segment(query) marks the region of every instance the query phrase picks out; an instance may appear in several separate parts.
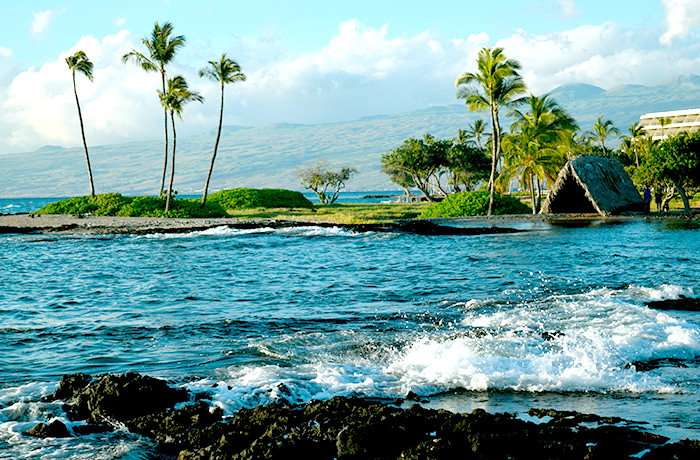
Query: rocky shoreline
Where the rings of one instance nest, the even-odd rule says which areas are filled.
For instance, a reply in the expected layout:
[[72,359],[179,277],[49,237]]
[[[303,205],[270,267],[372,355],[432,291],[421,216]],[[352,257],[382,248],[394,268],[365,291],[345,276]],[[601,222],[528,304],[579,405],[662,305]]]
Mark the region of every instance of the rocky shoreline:
[[429,235],[471,235],[491,233],[513,233],[521,231],[511,228],[494,226],[474,227],[458,227],[443,225],[427,220],[409,220],[385,223],[369,224],[343,224],[328,222],[274,219],[197,218],[163,218],[96,216],[48,215],[15,214],[11,215],[0,215],[0,234],[16,233],[21,234],[133,234],[182,233],[206,230],[219,227],[242,229],[271,228],[284,228],[308,226],[329,227],[339,227],[358,232],[402,232]]
[[647,460],[700,458],[700,441],[688,440],[669,443],[667,438],[628,427],[623,419],[542,409],[530,409],[529,415],[540,422],[524,421],[511,414],[490,414],[480,409],[468,414],[457,414],[444,410],[427,409],[403,400],[387,402],[356,398],[335,397],[326,401],[316,401],[294,406],[275,404],[240,410],[230,417],[223,417],[221,409],[213,406],[206,392],[195,394],[170,385],[165,381],[136,373],[92,377],[84,374],[71,374],[63,377],[57,390],[45,400],[62,402],[70,420],[83,421],[72,428],[57,420],[36,425],[24,435],[40,437],[74,437],[126,428],[130,431],[154,440],[159,451],[179,460],[225,460],[301,458],[308,459],[527,459],[612,459],[641,458]]
[[413,219],[373,224],[347,224],[319,221],[309,221],[286,219],[189,218],[159,218],[137,217],[52,215],[12,214],[0,214],[0,234],[131,234],[182,233],[207,230],[218,227],[225,227],[241,229],[270,228],[284,228],[306,226],[339,227],[358,232],[374,231],[381,232],[403,232],[428,235],[473,235],[499,233],[516,233],[524,230],[511,227],[512,223],[533,222],[543,222],[559,226],[594,225],[603,222],[622,222],[642,219],[675,222],[681,225],[700,225],[700,215],[679,215],[675,214],[611,216],[605,217],[595,214],[540,215],[509,215],[505,216],[420,219]]

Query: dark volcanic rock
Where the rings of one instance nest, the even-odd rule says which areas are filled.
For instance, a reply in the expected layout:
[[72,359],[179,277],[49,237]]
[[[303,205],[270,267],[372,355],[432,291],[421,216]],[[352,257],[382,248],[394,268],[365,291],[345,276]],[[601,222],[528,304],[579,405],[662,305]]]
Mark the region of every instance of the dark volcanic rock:
[[[173,389],[161,380],[130,373],[101,377],[97,380],[82,374],[64,377],[54,396],[72,405],[76,414],[93,423],[86,426],[84,434],[108,427],[93,422],[101,419],[122,421],[129,430],[157,441],[160,450],[181,460],[226,460],[303,458],[307,460],[408,459],[422,460],[475,459],[587,459],[594,460],[639,458],[640,453],[647,452],[640,458],[653,460],[666,458],[699,459],[700,443],[694,440],[665,445],[668,439],[619,425],[624,420],[564,411],[533,409],[529,414],[539,417],[552,417],[548,423],[537,424],[518,419],[513,414],[489,414],[479,408],[470,414],[456,414],[443,410],[426,409],[414,404],[407,409],[364,399],[336,397],[326,401],[313,401],[304,405],[286,406],[275,404],[240,410],[229,418],[223,418],[220,410],[211,408],[205,400],[192,398],[183,390]],[[43,437],[70,436],[67,428],[59,421],[48,425],[40,424],[25,434]],[[175,404],[187,400],[194,402],[175,409]]]
[[92,422],[101,422],[108,420],[126,421],[141,416],[162,412],[180,402],[187,401],[190,397],[185,390],[172,388],[165,381],[131,372],[119,375],[107,375],[91,382],[91,378],[83,374],[76,374],[63,377],[58,388],[54,394],[52,399],[61,399],[71,404],[74,409],[74,417]]
[[50,424],[40,423],[25,433],[25,435],[41,438],[59,438],[72,437],[65,424],[58,420],[53,420]]
[[645,305],[652,309],[665,310],[700,311],[700,298],[689,298],[682,296],[678,299],[668,299],[657,301],[646,302]]

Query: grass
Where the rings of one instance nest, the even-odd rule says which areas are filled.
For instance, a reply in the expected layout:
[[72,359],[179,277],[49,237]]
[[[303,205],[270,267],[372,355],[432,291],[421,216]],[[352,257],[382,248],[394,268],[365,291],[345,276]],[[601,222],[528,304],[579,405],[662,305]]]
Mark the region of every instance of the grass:
[[400,219],[410,219],[417,218],[423,211],[429,207],[431,203],[416,203],[402,204],[398,203],[386,204],[370,204],[337,203],[330,205],[315,204],[313,209],[296,208],[292,209],[282,208],[260,208],[236,210],[228,210],[229,215],[236,218],[247,219],[264,218],[294,220],[316,222],[329,222],[348,225],[354,225],[376,223],[386,223]]

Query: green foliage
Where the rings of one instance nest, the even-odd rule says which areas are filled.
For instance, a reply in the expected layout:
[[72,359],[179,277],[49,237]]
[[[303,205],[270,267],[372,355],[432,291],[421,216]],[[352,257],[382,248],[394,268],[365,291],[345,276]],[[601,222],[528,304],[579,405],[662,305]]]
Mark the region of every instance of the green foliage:
[[117,193],[108,193],[94,196],[75,197],[48,204],[33,214],[64,214],[110,216],[145,217],[177,217],[186,218],[209,217],[224,217],[228,215],[221,206],[215,203],[209,204],[202,208],[198,200],[186,199],[178,199],[174,201],[169,213],[165,214],[165,198],[160,198],[147,196],[133,197],[125,197]]
[[225,210],[261,208],[313,208],[313,204],[300,192],[281,189],[264,189],[239,188],[230,190],[222,190],[207,196],[207,205],[211,202],[215,203]]
[[[442,201],[433,205],[419,216],[424,218],[445,217],[474,216],[482,216],[487,215],[489,200],[489,191],[473,191],[471,192],[463,192],[450,195]],[[514,214],[526,214],[530,212],[530,208],[518,199],[514,197],[494,194],[493,214],[497,215]]]
[[297,172],[297,176],[301,179],[301,183],[304,188],[314,191],[322,204],[332,204],[337,200],[340,190],[344,187],[346,182],[357,172],[355,168],[349,167],[344,167],[338,170],[331,168],[326,161],[320,160],[313,164],[305,166]]
[[109,193],[107,194],[101,194],[94,197],[89,196],[75,197],[48,204],[39,210],[34,214],[70,214],[83,215],[87,214],[104,216],[109,215],[115,215],[130,200],[117,193]]

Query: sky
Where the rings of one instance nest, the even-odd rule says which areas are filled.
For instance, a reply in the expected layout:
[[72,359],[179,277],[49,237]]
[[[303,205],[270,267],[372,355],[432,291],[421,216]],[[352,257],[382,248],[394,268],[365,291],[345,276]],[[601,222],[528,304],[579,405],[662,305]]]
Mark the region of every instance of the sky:
[[178,135],[196,135],[215,129],[218,122],[220,89],[215,82],[199,78],[196,71],[225,53],[240,65],[248,80],[226,87],[224,125],[259,126],[271,123],[327,123],[457,103],[454,83],[459,73],[476,70],[475,59],[480,48],[497,46],[522,65],[522,74],[531,93],[540,95],[566,84],[586,83],[608,89],[624,84],[654,85],[677,75],[700,74],[700,3],[696,0],[500,0],[496,2],[433,1],[301,0],[212,1],[152,0],[101,2],[83,0],[28,0],[4,4],[0,30],[0,154],[31,152],[44,145],[81,146],[81,139],[71,75],[64,58],[82,49],[94,65],[94,82],[78,75],[76,84],[85,120],[86,137],[89,146],[162,139],[162,110],[156,91],[160,86],[159,75],[122,62],[121,56],[134,49],[146,53],[141,40],[149,35],[155,23],[170,22],[187,41],[168,70],[169,76],[182,75],[206,100],[185,106],[182,122],[177,125]]

